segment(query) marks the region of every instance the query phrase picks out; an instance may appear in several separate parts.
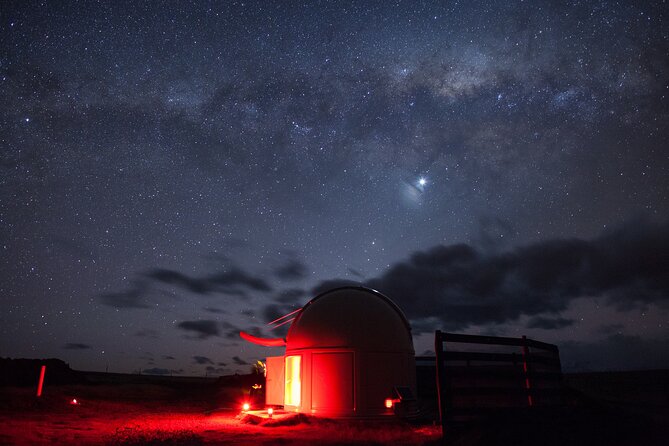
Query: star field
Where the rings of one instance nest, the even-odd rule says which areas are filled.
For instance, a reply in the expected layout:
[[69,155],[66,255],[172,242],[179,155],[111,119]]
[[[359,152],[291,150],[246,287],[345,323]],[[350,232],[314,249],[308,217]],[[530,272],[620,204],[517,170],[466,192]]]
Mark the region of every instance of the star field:
[[[236,334],[241,329],[269,335],[264,323],[303,304],[322,289],[347,281],[373,286],[396,301],[412,321],[417,353],[431,348],[430,332],[438,328],[473,333],[524,334],[561,345],[564,365],[573,369],[669,366],[668,348],[669,244],[669,31],[666,2],[441,2],[98,2],[8,2],[0,5],[0,355],[14,357],[60,357],[79,369],[191,374],[240,372],[272,351],[242,342]],[[597,357],[597,350],[620,354]],[[628,364],[635,351],[645,353]]]

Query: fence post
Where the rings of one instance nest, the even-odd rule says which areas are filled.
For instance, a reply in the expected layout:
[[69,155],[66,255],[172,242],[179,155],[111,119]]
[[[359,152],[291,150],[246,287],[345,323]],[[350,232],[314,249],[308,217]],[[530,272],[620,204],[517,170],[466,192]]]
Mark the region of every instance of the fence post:
[[530,377],[531,373],[530,367],[531,369],[530,362],[529,349],[527,345],[527,339],[525,335],[523,335],[522,338],[523,363],[523,367],[525,378],[525,385],[527,396],[528,406],[533,407],[532,388],[531,381]]
[[43,388],[43,384],[45,375],[46,365],[42,365],[40,371],[40,375],[38,381],[38,385],[36,395],[37,397],[41,397]]
[[450,390],[446,382],[446,375],[443,362],[443,347],[442,332],[438,329],[435,333],[436,374],[438,396],[440,420],[442,429],[442,435],[445,433],[446,419],[449,416],[450,408],[448,403]]

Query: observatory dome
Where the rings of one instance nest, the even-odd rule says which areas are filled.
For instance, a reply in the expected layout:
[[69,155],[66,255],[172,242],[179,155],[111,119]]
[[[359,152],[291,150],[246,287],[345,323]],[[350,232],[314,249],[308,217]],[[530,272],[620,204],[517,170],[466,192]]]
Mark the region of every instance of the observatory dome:
[[388,298],[376,291],[360,287],[344,287],[331,290],[319,295],[306,304],[292,324],[286,338],[287,351],[317,348],[354,348],[359,351],[369,351],[404,352],[414,354],[413,345],[409,323],[400,309]]
[[396,408],[395,403],[404,399],[401,410],[408,411],[416,389],[415,360],[410,325],[400,309],[389,299],[377,291],[359,287],[342,287],[320,294],[305,305],[292,322],[285,340],[281,339],[264,340],[242,333],[245,338],[263,345],[286,345],[285,356],[267,357],[266,404],[283,406],[285,410],[329,417],[384,417],[393,414]]

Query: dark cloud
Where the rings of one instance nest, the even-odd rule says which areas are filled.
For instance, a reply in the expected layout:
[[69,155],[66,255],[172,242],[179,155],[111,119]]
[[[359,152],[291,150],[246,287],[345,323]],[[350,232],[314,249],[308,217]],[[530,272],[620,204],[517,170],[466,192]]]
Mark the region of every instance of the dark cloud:
[[[268,333],[273,333],[269,336],[276,337],[281,335],[276,332],[272,331],[264,332],[262,328],[256,325],[253,325],[242,327],[229,323],[225,322],[221,324],[224,326],[224,332],[222,336],[229,340],[242,341],[240,337],[240,331],[246,332],[254,336],[260,337],[264,337],[268,336]],[[227,346],[233,345],[237,344],[227,344]]]
[[239,357],[240,356],[235,356],[231,359],[233,359],[233,362],[237,365],[248,365],[248,362],[247,362]]
[[176,271],[161,269],[156,269],[145,274],[145,276],[154,280],[186,289],[196,294],[205,294],[213,291],[208,280],[196,279],[190,277]]
[[227,311],[218,308],[210,307],[205,307],[204,310],[205,311],[216,314],[225,314],[226,312]]
[[295,288],[291,289],[282,290],[277,297],[276,296],[274,300],[279,303],[286,304],[296,304],[306,295],[306,291],[302,289]]
[[219,331],[218,322],[211,320],[199,320],[195,321],[185,321],[181,322],[176,326],[180,329],[196,333],[199,339],[205,339],[211,336],[218,336],[220,332]]
[[217,365],[220,366],[224,367],[227,366],[227,363],[222,362],[218,362]]
[[364,277],[364,275],[357,270],[352,268],[347,268],[347,271],[352,275],[358,278],[363,279]]
[[221,325],[224,330],[224,332],[223,336],[228,339],[234,339],[239,340],[240,338],[239,333],[241,330],[238,326],[229,322],[225,321],[224,320],[221,324]]
[[100,298],[103,304],[116,308],[123,309],[145,309],[150,307],[143,300],[148,290],[148,285],[143,281],[135,281],[130,288],[125,291],[114,293],[107,293],[100,296]]
[[292,259],[283,265],[275,269],[274,272],[275,276],[283,280],[297,280],[306,277],[307,269],[305,265],[296,259]]
[[199,364],[209,364],[213,365],[214,363],[211,359],[205,356],[193,356],[194,363]]
[[[155,269],[142,274],[142,279],[134,281],[131,287],[125,291],[114,293],[102,294],[100,298],[103,304],[117,308],[132,309],[143,309],[150,307],[143,300],[153,288],[146,279],[160,283],[171,285],[186,290],[195,294],[206,295],[217,292],[240,297],[247,297],[247,290],[266,292],[272,291],[272,287],[264,279],[253,276],[239,268],[234,267],[228,271],[222,271],[200,278],[194,278],[176,271],[164,269]],[[223,314],[224,310],[208,307],[204,310],[212,313]]]
[[155,269],[144,274],[144,276],[156,281],[185,289],[193,293],[205,295],[215,292],[220,292],[231,295],[246,296],[246,289],[257,291],[267,292],[272,291],[272,287],[263,279],[253,276],[238,268],[233,268],[228,271],[220,271],[204,277],[198,278],[194,278],[173,270],[163,269]]
[[93,347],[89,345],[82,343],[68,343],[63,346],[64,349],[73,350],[81,350],[90,349]]
[[288,313],[281,307],[277,305],[271,305],[264,306],[263,311],[263,319],[268,323]]
[[569,319],[560,317],[550,318],[546,317],[536,316],[529,320],[527,324],[527,328],[536,328],[550,330],[554,329],[558,329],[570,326],[576,322],[572,319]]
[[330,280],[322,281],[311,289],[311,293],[314,297],[326,291],[336,288],[346,286],[362,286],[363,283],[351,280],[345,279],[332,279]]
[[221,323],[221,327],[225,329],[238,329],[238,327],[230,322],[228,321],[222,321]]
[[[543,241],[501,253],[484,253],[464,244],[434,247],[426,251],[416,252],[408,259],[391,266],[382,276],[368,281],[366,285],[388,295],[413,319],[434,318],[446,329],[461,329],[473,324],[501,323],[515,319],[524,314],[532,316],[544,313],[557,313],[566,309],[571,300],[581,297],[603,297],[611,304],[621,308],[653,302],[665,305],[669,296],[669,224],[654,224],[647,221],[638,221],[591,240],[559,239]],[[346,282],[336,280],[322,282],[314,288],[314,292],[328,289]]]
[[167,360],[174,360],[177,359],[173,356],[169,355],[164,355],[163,354],[162,359]]
[[[306,294],[304,290],[298,289],[290,289],[282,291],[275,299],[275,303],[264,306],[261,311],[263,322],[269,323],[290,313],[301,307],[300,298]],[[288,322],[294,315],[288,318],[283,319],[275,325],[268,327],[271,332],[271,337],[285,337],[290,326],[290,322]],[[252,334],[258,336],[262,335],[261,330],[257,329]],[[287,323],[281,325],[277,324]]]

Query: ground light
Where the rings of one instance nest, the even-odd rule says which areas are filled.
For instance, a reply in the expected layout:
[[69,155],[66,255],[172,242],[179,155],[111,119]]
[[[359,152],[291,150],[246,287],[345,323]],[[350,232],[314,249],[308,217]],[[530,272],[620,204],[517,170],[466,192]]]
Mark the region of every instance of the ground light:
[[250,404],[248,403],[244,403],[242,406],[243,413],[244,412],[248,412],[250,409]]
[[400,399],[396,399],[388,398],[386,399],[385,400],[385,407],[388,409],[392,409],[396,403],[400,402]]
[[268,417],[271,418],[272,418],[274,410],[271,407],[267,409]]

